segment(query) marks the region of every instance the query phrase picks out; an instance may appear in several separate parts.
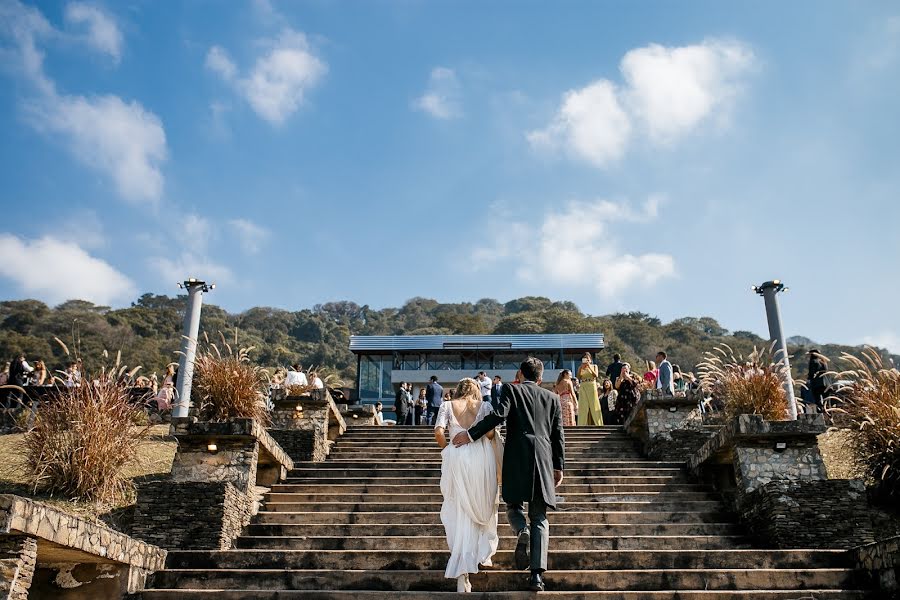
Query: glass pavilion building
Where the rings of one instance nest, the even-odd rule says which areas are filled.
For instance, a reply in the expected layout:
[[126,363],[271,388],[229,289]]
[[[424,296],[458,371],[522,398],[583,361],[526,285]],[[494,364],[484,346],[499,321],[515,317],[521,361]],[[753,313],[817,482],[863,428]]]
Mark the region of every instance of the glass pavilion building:
[[453,389],[460,379],[474,376],[480,371],[484,371],[491,377],[499,375],[505,383],[513,380],[520,364],[526,357],[533,356],[542,360],[545,368],[544,381],[555,382],[560,370],[567,368],[575,373],[584,352],[594,353],[604,348],[603,334],[482,335],[372,336],[351,336],[350,349],[358,358],[357,388],[360,401],[366,403],[383,402],[386,413],[392,408],[396,392],[401,382],[412,382],[414,398],[433,375],[445,389]]

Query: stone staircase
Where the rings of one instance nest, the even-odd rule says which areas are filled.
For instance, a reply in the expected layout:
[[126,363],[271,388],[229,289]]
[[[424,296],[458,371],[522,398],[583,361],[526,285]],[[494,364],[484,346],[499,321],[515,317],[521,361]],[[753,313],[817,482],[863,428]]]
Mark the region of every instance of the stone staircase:
[[[440,455],[429,427],[351,428],[337,443],[326,463],[298,463],[285,482],[272,488],[261,511],[230,551],[170,551],[166,569],[151,576],[142,600],[355,599],[421,600],[455,596],[455,581],[443,578],[448,552],[440,519]],[[865,598],[865,577],[850,568],[843,552],[823,550],[770,550],[753,548],[732,515],[726,512],[711,488],[690,482],[680,463],[655,462],[642,458],[633,441],[618,427],[583,427],[566,429],[567,470],[558,494],[564,497],[560,511],[550,513],[551,544],[545,596],[555,598],[720,600]],[[475,598],[532,598],[535,593],[522,591],[527,574],[513,569],[514,538],[500,510],[501,545],[493,566],[472,577]]]

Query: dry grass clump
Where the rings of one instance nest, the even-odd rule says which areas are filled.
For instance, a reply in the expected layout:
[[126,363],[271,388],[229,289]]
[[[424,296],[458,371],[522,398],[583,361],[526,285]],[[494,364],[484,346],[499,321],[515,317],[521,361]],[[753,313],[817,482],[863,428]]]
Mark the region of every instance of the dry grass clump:
[[219,346],[206,340],[206,347],[199,350],[194,365],[192,394],[198,415],[202,420],[219,421],[235,418],[252,418],[264,425],[270,424],[270,417],[266,406],[268,383],[268,371],[250,363],[249,354],[254,347],[241,348],[235,351],[221,336],[221,344],[224,350],[220,350]]
[[80,387],[59,387],[49,401],[42,403],[37,412],[33,429],[24,435],[22,442],[26,480],[35,490],[71,499],[102,504],[113,504],[132,491],[132,484],[125,474],[125,467],[134,462],[138,454],[138,447],[147,436],[150,428],[134,426],[143,408],[130,402],[124,368],[117,359],[115,368],[101,370],[97,377],[85,377]]
[[846,380],[851,383],[841,389],[837,401],[842,402],[842,408],[836,408],[831,411],[845,413],[858,433],[856,437],[858,458],[869,478],[879,483],[883,491],[892,497],[900,496],[900,371],[892,365],[885,365],[879,353],[866,346],[861,358],[844,353],[840,359],[851,366],[849,370],[834,374],[836,380]]
[[757,414],[768,420],[785,420],[788,416],[788,407],[787,398],[782,385],[786,370],[783,363],[773,356],[772,347],[761,349],[754,348],[748,356],[736,355],[730,346],[722,344],[703,354],[704,359],[698,366],[698,375],[703,386],[717,400],[723,403],[726,416],[730,418],[742,414]]

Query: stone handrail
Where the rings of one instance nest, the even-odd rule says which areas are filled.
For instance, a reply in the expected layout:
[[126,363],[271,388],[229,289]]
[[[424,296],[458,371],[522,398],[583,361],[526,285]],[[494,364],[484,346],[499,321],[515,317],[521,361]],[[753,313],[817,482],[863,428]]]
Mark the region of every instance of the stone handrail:
[[0,499],[0,533],[30,536],[38,539],[39,557],[44,553],[40,549],[43,544],[50,544],[47,551],[55,562],[106,563],[118,563],[149,571],[155,571],[163,568],[167,554],[166,550],[138,540],[107,527],[29,499],[10,494],[1,494]]

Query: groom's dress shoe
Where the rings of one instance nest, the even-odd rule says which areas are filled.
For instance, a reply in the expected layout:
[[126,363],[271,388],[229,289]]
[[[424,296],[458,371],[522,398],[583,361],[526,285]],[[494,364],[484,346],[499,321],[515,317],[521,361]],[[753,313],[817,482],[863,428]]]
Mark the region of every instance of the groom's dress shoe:
[[519,532],[517,538],[517,542],[514,554],[516,568],[520,570],[526,570],[530,565],[529,557],[530,543],[530,533],[527,527]]
[[529,590],[537,592],[543,592],[545,588],[544,583],[542,577],[540,573],[532,573],[529,582]]

